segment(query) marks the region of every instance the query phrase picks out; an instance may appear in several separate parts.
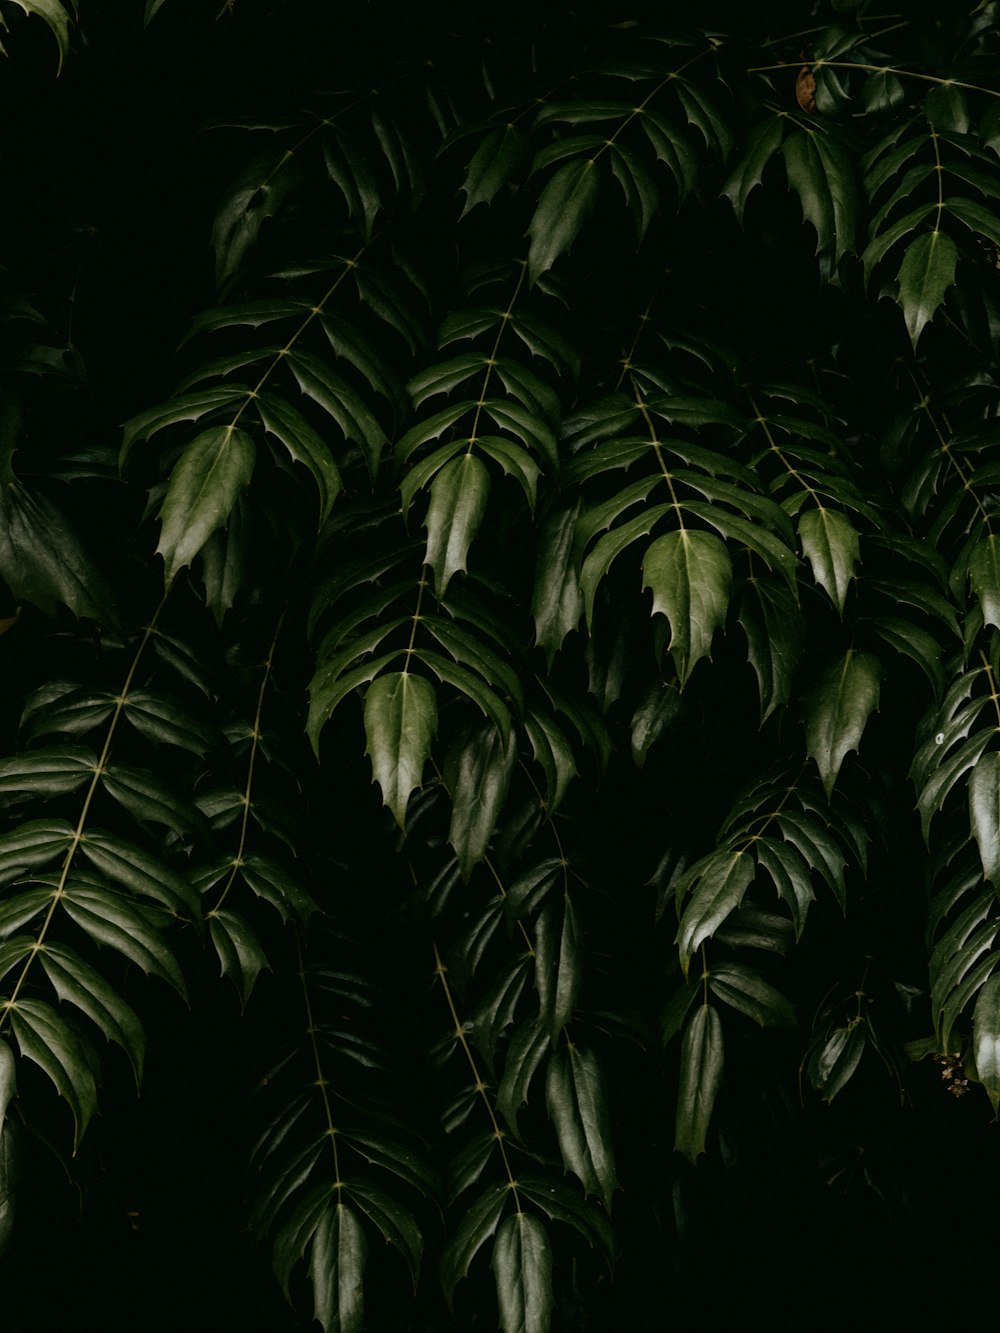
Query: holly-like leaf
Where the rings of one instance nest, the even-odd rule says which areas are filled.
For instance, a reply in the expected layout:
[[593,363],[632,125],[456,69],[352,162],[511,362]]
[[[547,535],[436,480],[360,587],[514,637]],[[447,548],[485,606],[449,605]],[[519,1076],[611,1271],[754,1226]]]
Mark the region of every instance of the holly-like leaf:
[[680,920],[677,939],[681,964],[686,977],[691,957],[705,939],[710,938],[716,929],[740,904],[754,876],[754,862],[745,850],[729,851],[724,848],[705,856],[687,871],[677,886],[678,901],[691,894]]
[[468,165],[461,190],[467,195],[461,215],[463,217],[480,203],[490,204],[504,186],[514,181],[527,163],[528,147],[524,134],[516,125],[508,123],[491,131],[482,141]]
[[985,982],[979,992],[973,1015],[973,1053],[977,1075],[989,1097],[995,1116],[1000,1108],[1000,973],[994,973]]
[[13,1033],[22,1055],[36,1064],[45,1072],[71,1109],[74,1123],[74,1152],[97,1108],[97,1094],[87,1050],[80,1038],[52,1006],[42,1001],[30,999],[19,999],[14,1004],[5,1004]]
[[452,459],[438,472],[431,485],[431,496],[425,523],[427,530],[427,544],[425,562],[434,570],[436,589],[439,599],[444,597],[451,578],[457,572],[465,570],[469,547],[478,530],[485,512],[490,486],[489,472],[484,464],[470,451]]
[[903,311],[908,333],[915,349],[923,329],[943,303],[946,292],[954,281],[958,255],[957,247],[949,235],[938,228],[919,236],[908,246],[899,271],[899,286],[898,299]]
[[313,1291],[314,1317],[320,1324],[325,1333],[362,1333],[364,1314],[364,1287],[363,1280],[367,1248],[363,1228],[354,1213],[340,1200],[333,1198],[319,1219],[310,1246],[309,1273]]
[[555,1126],[565,1168],[578,1176],[587,1194],[596,1194],[610,1213],[612,1195],[618,1186],[612,1147],[611,1129],[603,1074],[595,1055],[567,1041],[563,1047],[551,1051],[546,1074],[546,1097],[549,1113]]
[[810,562],[815,582],[823,587],[842,615],[849,585],[855,574],[855,567],[859,558],[859,540],[857,532],[843,513],[821,507],[803,511],[799,518],[798,531],[804,555]]
[[675,659],[681,686],[685,684],[698,660],[709,655],[714,632],[725,624],[733,568],[723,541],[709,533],[680,529],[657,539],[647,548],[643,563],[643,587],[653,591],[653,613],[662,612],[667,616],[671,630],[670,650]]
[[973,547],[969,560],[968,569],[969,583],[979,600],[985,624],[1000,627],[1000,537],[988,533]]
[[844,759],[849,751],[857,749],[871,713],[878,707],[881,672],[879,661],[869,653],[849,650],[827,668],[807,700],[805,711],[807,753],[815,761],[827,795],[831,793]]
[[996,887],[1000,888],[1000,753],[992,751],[979,758],[969,776],[968,786],[970,825],[979,850],[984,876]]
[[169,586],[179,571],[191,563],[214,531],[225,525],[240,493],[249,484],[257,452],[252,440],[245,431],[229,426],[211,428],[201,433],[187,446],[173,470],[159,516],[162,526],[157,553],[163,556],[165,564],[165,583]]
[[548,1333],[553,1307],[553,1297],[551,1276],[552,1256],[546,1228],[539,1218],[518,1210],[503,1221],[496,1235],[491,1262],[495,1277],[502,1333]]
[[388,805],[401,828],[405,822],[406,810],[411,792],[421,785],[423,770],[437,726],[437,703],[433,686],[425,679],[404,671],[384,675],[372,682],[365,696],[364,721],[367,743],[366,753],[371,757],[374,777],[382,791],[384,804]]
[[486,721],[470,731],[449,767],[448,776],[452,797],[452,813],[449,831],[449,841],[455,850],[463,876],[467,879],[473,868],[485,855],[508,790],[517,759],[517,745],[513,736],[505,739],[491,722]]
[[510,1195],[508,1181],[489,1187],[464,1213],[442,1256],[441,1265],[441,1280],[446,1300],[452,1309],[455,1286],[465,1277],[472,1262],[481,1247],[495,1232]]
[[708,1003],[701,1003],[692,1016],[685,1030],[681,1053],[680,1080],[675,1121],[675,1149],[693,1162],[705,1151],[705,1140],[717,1096],[722,1080],[724,1053],[722,1026],[716,1009]]

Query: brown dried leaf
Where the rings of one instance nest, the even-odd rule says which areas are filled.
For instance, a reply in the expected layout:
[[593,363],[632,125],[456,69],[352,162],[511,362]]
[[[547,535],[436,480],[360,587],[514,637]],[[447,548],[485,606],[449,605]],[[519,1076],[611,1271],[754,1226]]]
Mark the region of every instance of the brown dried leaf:
[[801,109],[808,114],[815,114],[816,110],[815,92],[816,88],[816,81],[808,66],[803,66],[796,79],[795,90],[796,99]]

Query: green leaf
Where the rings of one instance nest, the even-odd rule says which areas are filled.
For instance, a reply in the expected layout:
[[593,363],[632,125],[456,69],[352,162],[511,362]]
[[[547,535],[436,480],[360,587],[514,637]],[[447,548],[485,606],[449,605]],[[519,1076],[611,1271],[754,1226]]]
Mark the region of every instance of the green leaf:
[[968,786],[970,825],[978,847],[984,875],[996,888],[1000,888],[1000,753],[992,751],[979,758],[969,777]]
[[97,1107],[96,1089],[86,1047],[52,1006],[42,1001],[19,998],[15,1004],[5,1003],[12,1030],[22,1055],[36,1064],[44,1071],[69,1106],[74,1119],[74,1153]]
[[491,1263],[495,1276],[502,1333],[548,1333],[553,1306],[553,1298],[551,1277],[552,1256],[545,1225],[535,1216],[518,1211],[506,1218],[499,1229],[494,1244]]
[[749,660],[757,676],[761,709],[761,725],[779,707],[790,701],[798,665],[805,653],[805,630],[803,616],[790,590],[784,584],[752,578],[740,603],[739,620],[747,639]]
[[97,759],[93,752],[83,746],[67,745],[31,750],[0,760],[0,794],[13,794],[19,792],[33,792],[52,796],[75,790],[97,769]]
[[140,908],[123,895],[109,888],[71,881],[64,890],[62,905],[68,916],[99,945],[114,949],[146,973],[157,975],[173,986],[182,997],[186,997],[186,987],[176,959],[164,940],[161,932]]
[[97,829],[87,832],[79,843],[82,853],[109,879],[134,893],[154,899],[172,910],[189,913],[196,919],[201,911],[197,895],[188,882],[153,856],[134,844],[109,833]]
[[830,1103],[846,1085],[856,1070],[865,1049],[865,1030],[861,1023],[850,1023],[846,1026],[836,1028],[827,1036],[820,1039],[806,1059],[805,1068],[811,1084],[816,1091],[820,1092],[824,1101]]
[[463,878],[468,879],[472,870],[484,857],[506,797],[517,760],[517,745],[514,737],[504,738],[492,722],[485,721],[469,731],[448,769],[447,776],[452,798],[452,810],[448,839],[456,853]]
[[[318,526],[322,526],[330,514],[334,502],[342,487],[341,476],[328,445],[299,411],[283,400],[272,394],[259,394],[255,400],[261,421],[267,431],[280,441],[292,459],[306,467],[313,477],[319,493],[320,507]],[[308,382],[315,388],[315,377]],[[299,373],[303,373],[300,357]]]
[[1000,537],[990,534],[982,538],[974,547],[969,558],[968,573],[970,584],[980,603],[985,624],[1000,627]]
[[535,928],[535,969],[541,1019],[546,1025],[553,1042],[572,1017],[582,979],[582,941],[581,928],[572,900],[564,893],[559,899],[547,903],[538,918]]
[[732,204],[738,219],[742,224],[748,197],[761,182],[764,171],[781,146],[784,136],[787,118],[779,115],[773,115],[753,128],[750,134],[746,150],[723,185],[721,192]]
[[443,599],[451,578],[456,572],[465,571],[469,547],[478,530],[485,512],[490,488],[489,472],[483,463],[470,451],[453,459],[438,472],[430,488],[431,496],[425,523],[427,534],[425,561],[434,571],[437,596]]
[[125,1052],[132,1064],[137,1084],[141,1082],[145,1049],[145,1038],[142,1027],[135,1013],[113,989],[99,972],[81,959],[74,951],[65,946],[48,943],[39,952],[42,966],[61,1002],[74,1005],[96,1024],[108,1040],[116,1042]]
[[481,1247],[495,1232],[510,1195],[509,1184],[505,1182],[491,1186],[465,1211],[444,1251],[441,1261],[441,1276],[442,1286],[449,1309],[453,1308],[454,1290],[460,1280],[465,1277],[473,1260]]
[[859,559],[859,536],[849,520],[839,511],[819,507],[804,511],[799,518],[798,531],[804,555],[810,562],[815,582],[824,588],[842,615],[849,585],[855,574],[855,567]]
[[209,726],[196,718],[174,698],[140,689],[130,691],[124,702],[124,716],[143,735],[154,742],[177,746],[203,757],[217,745],[218,739]]
[[556,1130],[564,1166],[581,1180],[586,1193],[598,1195],[607,1211],[611,1209],[611,1199],[618,1185],[614,1162],[610,1121],[603,1075],[595,1055],[566,1040],[564,1047],[551,1051],[546,1076],[546,1097],[548,1109]]
[[314,1317],[326,1333],[361,1333],[364,1319],[364,1290],[363,1279],[367,1249],[364,1233],[359,1221],[348,1207],[333,1196],[329,1205],[319,1218],[310,1247],[309,1272],[313,1291]]
[[138,821],[159,823],[177,833],[181,838],[192,837],[200,841],[208,841],[208,827],[198,808],[179,798],[148,770],[140,770],[116,763],[107,765],[102,771],[101,780],[106,791]]
[[907,248],[898,275],[899,287],[898,298],[912,343],[915,349],[923,329],[943,303],[945,293],[954,281],[958,252],[954,242],[946,233],[936,229],[918,236]]
[[274,906],[285,921],[292,915],[305,922],[319,908],[316,902],[294,877],[270,857],[255,852],[242,857],[239,863],[240,872],[244,880],[258,897]]
[[671,629],[669,649],[675,658],[681,686],[685,684],[698,660],[709,655],[714,632],[725,624],[732,573],[731,563],[725,547],[719,538],[709,533],[680,529],[657,539],[648,547],[643,562],[643,587],[653,591],[653,613],[662,612],[667,616]]
[[46,22],[56,39],[58,48],[58,62],[57,73],[61,71],[63,62],[69,51],[69,13],[60,0],[13,0],[27,15],[40,17]]
[[807,754],[816,762],[825,790],[830,795],[844,759],[849,751],[857,749],[869,718],[878,705],[881,670],[878,660],[870,654],[851,649],[826,669],[806,701],[805,718]]
[[988,1095],[995,1115],[1000,1107],[1000,973],[994,973],[983,985],[977,998],[973,1016],[973,1056],[978,1077]]
[[64,820],[32,820],[22,824],[12,831],[0,837],[0,883],[5,883],[15,879],[28,870],[43,866],[68,849],[74,835],[73,827]]
[[753,859],[743,850],[731,851],[721,848],[696,862],[677,884],[677,895],[679,902],[690,892],[690,897],[680,919],[677,938],[681,965],[686,977],[691,958],[703,941],[711,937],[715,930],[740,904],[754,877]]
[[461,189],[467,197],[460,216],[463,217],[480,203],[490,204],[504,186],[515,181],[527,165],[528,145],[525,135],[516,125],[509,123],[491,131],[484,139],[469,162]]
[[245,917],[232,909],[220,907],[207,913],[210,935],[220,961],[221,975],[231,978],[240,994],[241,1004],[245,1008],[261,970],[269,967],[267,955]]
[[423,1246],[423,1238],[411,1214],[383,1190],[364,1180],[351,1179],[345,1182],[345,1191],[381,1232],[387,1243],[392,1244],[402,1255],[408,1266],[415,1287],[419,1278]]
[[266,151],[241,173],[215,217],[212,230],[212,243],[215,253],[215,275],[217,284],[221,289],[239,271],[244,259],[256,242],[264,223],[278,214],[295,185],[298,175],[294,152],[275,148]]
[[[336,374],[319,358],[304,349],[298,349],[288,355],[287,362],[301,390],[328,413],[337,424],[345,438],[355,442],[362,449],[372,481],[376,476],[382,450],[386,442],[385,432],[359,394],[340,376]],[[340,476],[322,441],[310,430],[303,435],[301,422],[296,422],[297,430],[293,458],[304,463],[314,474],[322,496],[332,498],[340,488]],[[278,399],[266,399],[263,410],[274,415]],[[284,410],[287,416],[288,405],[283,403],[278,411]]]
[[707,975],[709,987],[715,996],[762,1026],[795,1027],[795,1016],[791,1003],[750,968],[740,963],[713,964]]
[[554,264],[557,259],[571,248],[587,218],[594,209],[598,192],[598,180],[596,164],[592,158],[582,158],[562,166],[548,181],[540,197],[528,231],[531,238],[528,259],[529,282],[533,283]]
[[782,145],[789,185],[799,196],[805,222],[813,224],[817,237],[817,253],[827,258],[830,269],[835,269],[841,257],[854,249],[856,224],[857,192],[851,157],[843,146],[828,133],[803,129],[790,134]]
[[673,682],[654,681],[647,690],[632,717],[630,725],[632,758],[638,768],[642,768],[649,750],[663,735],[680,714],[682,707],[680,693]]
[[163,556],[165,564],[165,582],[169,586],[179,571],[191,563],[214,531],[225,525],[240,493],[249,483],[253,470],[256,452],[252,439],[245,431],[228,426],[210,428],[199,435],[187,446],[171,473],[168,487],[159,516],[162,526],[157,553]]
[[[13,1051],[7,1042],[3,1040],[0,1044],[0,1136],[2,1136],[8,1111],[16,1093],[16,1062]],[[2,1252],[2,1244],[0,1244],[0,1252]]]
[[722,1078],[724,1051],[721,1021],[715,1008],[707,1003],[702,1003],[692,1016],[685,1030],[681,1053],[681,1068],[675,1122],[675,1149],[693,1162],[705,1151],[706,1135]]
[[503,1074],[497,1089],[496,1101],[497,1109],[504,1118],[515,1136],[519,1134],[517,1117],[520,1109],[527,1102],[531,1082],[550,1048],[551,1040],[545,1027],[539,1018],[531,1018],[512,1034],[506,1051]]
[[404,671],[384,675],[372,682],[365,696],[364,721],[367,743],[366,753],[371,757],[374,776],[382,791],[384,804],[388,805],[400,827],[404,826],[407,806],[411,792],[421,785],[423,770],[437,726],[437,703],[433,686],[425,679]]
[[564,733],[551,717],[531,711],[525,716],[525,729],[531,744],[534,757],[541,767],[546,778],[546,802],[549,812],[553,813],[562,802],[572,779],[578,772],[572,749]]

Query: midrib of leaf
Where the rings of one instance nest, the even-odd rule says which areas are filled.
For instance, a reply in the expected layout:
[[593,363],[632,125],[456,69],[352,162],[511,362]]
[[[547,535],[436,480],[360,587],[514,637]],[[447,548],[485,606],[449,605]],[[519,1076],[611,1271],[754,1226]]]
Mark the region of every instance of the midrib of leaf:
[[307,980],[301,930],[296,926],[296,942],[300,980],[307,1023],[306,1032],[309,1039],[311,1055],[316,1077],[314,1085],[319,1089],[326,1125],[326,1135],[330,1142],[334,1179],[333,1187],[338,1193],[338,1200],[343,1184],[340,1169],[337,1136],[338,1131],[335,1125],[329,1093],[329,1082],[324,1071],[317,1035],[317,1030]]
[[146,648],[157,631],[157,623],[170,592],[169,586],[145,630],[133,658],[109,722],[103,746],[85,795],[78,820],[64,858],[59,879],[31,950],[25,959],[10,996],[0,1002],[1,1021],[6,1031],[10,1015],[26,982],[33,963],[44,945],[50,927],[62,898],[79,846],[83,839],[91,805],[105,769],[119,722],[128,700],[129,691]]
[[[946,436],[932,410],[927,393],[922,391],[914,370],[909,363],[905,363],[906,369],[915,389],[920,396],[918,407],[925,415],[938,440],[940,452],[945,458],[957,477],[962,487],[970,497],[978,510],[986,531],[992,531],[992,522],[990,513],[985,507],[970,482],[971,473],[966,471],[960,459],[956,457],[951,448],[952,443],[951,428],[946,415],[942,411],[941,420],[950,434]],[[941,177],[939,172],[939,189]]]
[[240,419],[251,403],[258,398],[272,374],[297,345],[313,321],[324,313],[326,307],[350,272],[355,269],[372,242],[366,242],[358,251],[353,258],[344,260],[342,269],[334,281],[293,332],[284,346],[280,348],[262,373],[258,381],[248,393],[228,425],[228,430],[232,431],[237,425]]
[[679,530],[684,531],[686,527],[683,516],[682,506],[677,496],[671,472],[667,465],[659,439],[659,435],[634,375],[630,375],[630,383],[638,410],[644,421],[656,458],[670,495],[670,502],[675,512]]
[[261,721],[265,697],[272,670],[274,655],[284,620],[284,612],[280,617],[265,660],[263,675],[259,689],[251,737],[251,744],[243,796],[243,805],[237,849],[224,885],[213,907],[206,915],[214,916],[222,906],[234,882],[242,863],[247,838],[255,765],[261,737]]
[[488,1094],[487,1087],[470,1046],[456,1007],[453,994],[447,980],[447,968],[441,957],[436,941],[431,941],[435,960],[435,970],[444,991],[456,1038],[463,1050],[473,1076],[475,1089],[480,1096],[489,1118],[516,1210],[524,1212],[519,1194],[518,1183],[505,1147],[505,1134],[500,1124],[492,1101]]

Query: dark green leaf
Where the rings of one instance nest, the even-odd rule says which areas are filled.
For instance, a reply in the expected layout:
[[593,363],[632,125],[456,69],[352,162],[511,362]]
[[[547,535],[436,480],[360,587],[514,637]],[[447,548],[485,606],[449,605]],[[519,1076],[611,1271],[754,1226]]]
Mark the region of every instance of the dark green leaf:
[[598,181],[596,165],[593,159],[584,157],[561,167],[550,179],[543,190],[528,230],[531,240],[528,258],[529,280],[534,282],[553,265],[558,258],[571,248],[588,216],[592,212],[597,199]]
[[404,671],[381,676],[370,685],[365,697],[364,718],[367,746],[366,753],[371,757],[374,777],[382,791],[384,804],[388,805],[401,829],[404,825],[407,805],[412,791],[421,785],[423,770],[437,726],[437,703],[433,687],[427,680]]
[[250,436],[242,430],[227,426],[211,428],[198,435],[186,448],[171,473],[169,485],[159,515],[162,526],[157,553],[163,556],[165,564],[165,582],[170,585],[178,572],[191,563],[214,531],[225,525],[240,493],[249,484],[257,452]]
[[848,752],[858,748],[870,715],[878,706],[881,672],[879,661],[868,653],[849,650],[844,656],[827,668],[807,700],[805,714],[807,753],[815,761],[827,795],[831,793],[844,759]]
[[653,615],[660,611],[667,616],[671,630],[670,650],[675,659],[681,686],[687,682],[694,667],[701,658],[710,655],[713,633],[725,623],[732,573],[731,563],[724,544],[712,534],[682,529],[657,539],[648,547],[643,562],[643,587],[653,591]]
[[491,1264],[494,1270],[502,1333],[548,1333],[553,1305],[553,1297],[551,1277],[552,1256],[545,1225],[534,1216],[518,1211],[506,1218],[498,1230],[493,1249]]
[[675,1149],[693,1162],[705,1151],[706,1135],[722,1078],[724,1053],[722,1029],[718,1013],[710,1004],[702,1003],[691,1018],[685,1030],[681,1054],[681,1068],[675,1124]]

